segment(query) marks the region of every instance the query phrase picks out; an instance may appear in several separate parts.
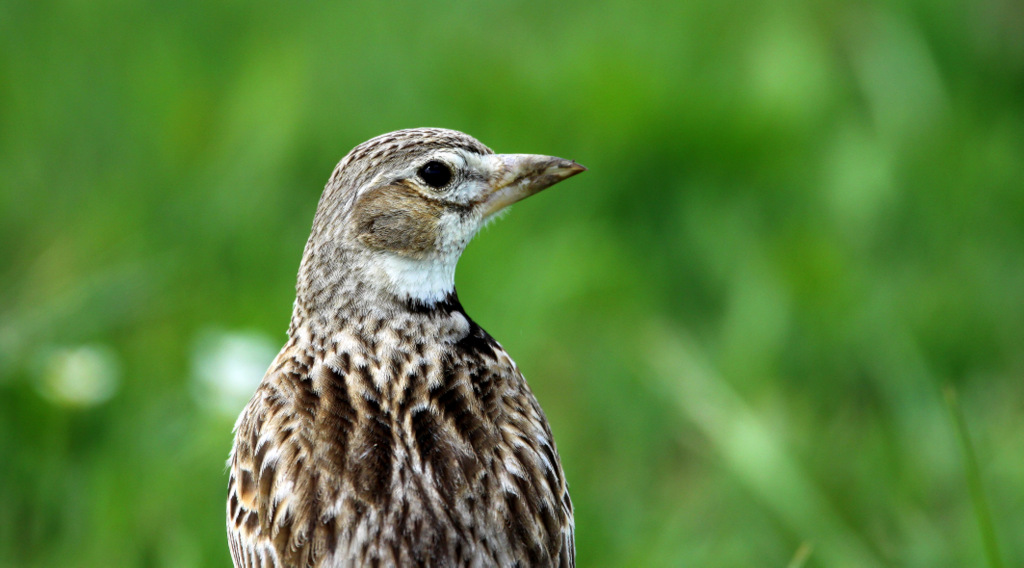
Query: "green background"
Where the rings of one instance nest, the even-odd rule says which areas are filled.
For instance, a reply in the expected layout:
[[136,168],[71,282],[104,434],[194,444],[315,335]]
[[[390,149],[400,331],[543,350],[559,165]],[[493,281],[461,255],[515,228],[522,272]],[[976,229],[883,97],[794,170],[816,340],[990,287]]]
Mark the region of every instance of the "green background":
[[[982,535],[995,540],[1005,566],[1024,564],[1024,11],[1016,0],[851,1],[479,2],[473,4],[83,1],[39,2],[0,0],[0,566],[229,566],[224,530],[225,465],[234,417],[285,336],[297,267],[321,189],[336,162],[355,144],[394,128],[441,126],[466,131],[500,152],[546,153],[577,160],[590,170],[525,202],[476,237],[461,261],[457,281],[465,309],[510,350],[551,420],[575,502],[580,566],[995,566]],[[957,393],[978,465],[978,481],[971,482],[944,390]],[[990,513],[977,514],[977,491],[989,497]]]

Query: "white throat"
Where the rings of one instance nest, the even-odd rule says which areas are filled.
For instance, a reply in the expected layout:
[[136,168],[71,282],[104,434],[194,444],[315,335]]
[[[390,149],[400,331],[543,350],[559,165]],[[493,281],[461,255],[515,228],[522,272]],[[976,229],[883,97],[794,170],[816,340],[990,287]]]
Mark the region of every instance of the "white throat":
[[447,255],[422,259],[413,259],[394,254],[384,254],[381,259],[380,268],[391,284],[393,291],[397,296],[417,301],[424,304],[433,304],[443,301],[454,289],[454,274],[459,255]]

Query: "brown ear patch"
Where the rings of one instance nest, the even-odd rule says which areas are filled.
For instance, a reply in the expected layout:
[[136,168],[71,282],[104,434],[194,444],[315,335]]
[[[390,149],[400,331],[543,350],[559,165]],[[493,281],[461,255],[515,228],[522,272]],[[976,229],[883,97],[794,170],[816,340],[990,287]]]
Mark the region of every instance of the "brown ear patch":
[[392,185],[376,189],[360,198],[354,209],[354,217],[358,240],[368,247],[387,250],[410,256],[419,256],[433,249],[435,245],[439,221],[442,211],[441,206],[426,199],[414,190],[404,185]]

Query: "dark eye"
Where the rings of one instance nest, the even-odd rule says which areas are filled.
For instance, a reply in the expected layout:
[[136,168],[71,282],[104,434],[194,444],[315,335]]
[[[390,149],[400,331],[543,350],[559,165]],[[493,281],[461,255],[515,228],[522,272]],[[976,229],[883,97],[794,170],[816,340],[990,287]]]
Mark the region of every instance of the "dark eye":
[[425,183],[433,188],[438,189],[445,187],[452,180],[452,173],[448,166],[441,162],[437,161],[430,161],[422,166],[418,171],[418,175]]

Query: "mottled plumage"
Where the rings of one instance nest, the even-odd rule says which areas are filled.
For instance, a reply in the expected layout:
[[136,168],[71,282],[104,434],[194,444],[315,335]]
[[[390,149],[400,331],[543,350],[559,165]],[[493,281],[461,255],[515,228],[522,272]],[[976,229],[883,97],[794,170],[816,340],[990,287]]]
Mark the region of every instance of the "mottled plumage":
[[441,129],[413,129],[382,135],[356,147],[338,164],[323,193],[301,264],[289,338],[237,422],[235,441],[229,460],[228,536],[235,567],[448,566],[574,566],[572,505],[552,435],[543,412],[515,364],[498,343],[466,315],[454,291],[454,269],[460,253],[482,224],[505,207],[584,169],[573,162],[544,156],[495,154],[467,134]]

